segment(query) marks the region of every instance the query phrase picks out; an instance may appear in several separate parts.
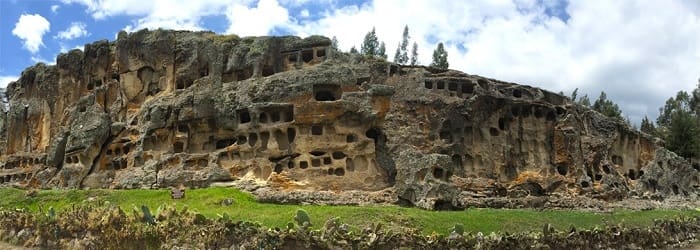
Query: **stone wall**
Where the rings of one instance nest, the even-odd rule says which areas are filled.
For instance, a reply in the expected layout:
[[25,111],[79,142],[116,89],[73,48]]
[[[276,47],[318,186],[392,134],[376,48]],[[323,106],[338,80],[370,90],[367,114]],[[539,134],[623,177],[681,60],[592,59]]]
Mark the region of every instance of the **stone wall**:
[[38,64],[26,69],[18,81],[8,85],[9,109],[2,118],[0,185],[25,187],[102,188],[159,188],[182,185],[196,187],[241,180],[254,181],[255,185],[281,191],[364,191],[393,190],[397,195],[396,199],[427,208],[459,204],[462,198],[543,196],[554,193],[614,200],[631,196],[697,196],[698,168],[660,146],[657,140],[549,91],[450,70],[398,65],[371,58],[334,51],[325,37],[249,37],[223,36],[208,32],[144,31],[119,34],[116,41],[99,41],[58,56],[56,66]]

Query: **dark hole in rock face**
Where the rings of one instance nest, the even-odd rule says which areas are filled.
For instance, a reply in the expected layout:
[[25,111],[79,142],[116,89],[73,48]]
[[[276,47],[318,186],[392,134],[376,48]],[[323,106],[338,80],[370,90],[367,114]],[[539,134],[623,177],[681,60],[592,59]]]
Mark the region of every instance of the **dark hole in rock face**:
[[674,194],[674,195],[678,195],[680,193],[679,191],[679,187],[675,184],[674,183],[671,187]]
[[612,172],[609,165],[604,165],[602,166],[604,173],[609,174]]
[[130,150],[130,146],[129,145],[125,145],[127,146],[124,146],[123,151],[124,154],[128,154]]
[[331,157],[324,157],[323,160],[323,164],[328,165],[332,164],[332,160]]
[[242,110],[240,110],[237,112],[239,117],[240,123],[242,123],[242,124],[251,122],[251,117],[249,111],[246,109]]
[[94,89],[94,85],[91,81],[90,83],[88,83],[86,87],[88,91],[90,91]]
[[320,125],[312,125],[311,130],[311,134],[314,135],[322,135],[323,133],[323,127]]
[[560,164],[558,165],[557,166],[557,171],[560,175],[565,176],[567,175],[568,171],[568,166],[564,164]]
[[444,169],[443,169],[439,167],[434,167],[432,173],[434,178],[439,179],[443,178],[444,176]]
[[342,159],[346,157],[346,156],[343,152],[337,151],[335,152],[333,152],[332,155],[333,159]]
[[598,181],[602,180],[602,175],[600,174],[595,174],[594,179],[596,180],[594,181]]
[[86,107],[84,106],[80,106],[79,108],[79,112],[82,112],[80,113],[85,112],[86,112]]
[[429,80],[425,80],[424,85],[426,89],[432,89],[433,87],[433,82]]
[[334,169],[332,168],[331,168],[327,169],[328,176],[329,175],[333,175],[334,173]]
[[366,137],[373,139],[375,142],[375,144],[381,134],[381,130],[378,128],[373,127],[366,131]]
[[531,108],[526,106],[527,107],[521,107],[520,110],[520,116],[524,118],[526,118],[530,116],[532,112],[532,110]]
[[316,49],[316,57],[318,58],[325,57],[326,53],[326,49],[324,48],[320,48],[322,49]]
[[320,167],[321,165],[321,159],[312,159],[311,163],[313,167]]
[[466,94],[473,94],[474,90],[474,86],[472,84],[468,83],[463,83],[461,87],[461,93]]
[[643,170],[639,170],[637,176],[639,178],[643,176],[644,175],[644,171]]
[[289,161],[287,165],[289,169],[293,169],[295,167],[295,163],[293,161]]
[[544,117],[544,112],[541,107],[533,107],[534,111],[534,114],[536,118],[540,118]]
[[453,91],[457,91],[458,89],[458,84],[455,82],[449,82],[448,85],[448,90]]
[[452,155],[451,159],[454,167],[454,169],[458,169],[462,168],[462,157],[460,155],[454,154],[456,155]]
[[654,191],[655,193],[658,188],[658,184],[656,180],[654,179],[648,179],[648,185],[650,189],[652,189],[653,193]]
[[439,135],[440,139],[445,141],[447,143],[452,143],[452,134],[450,132],[446,131],[441,131]]
[[257,141],[258,137],[257,134],[253,133],[250,133],[249,136],[249,141],[248,139],[249,144],[251,147],[255,145]]
[[237,139],[238,145],[242,145],[247,143],[247,139],[246,136],[241,135],[240,137],[239,135]]
[[280,174],[283,170],[283,166],[280,164],[276,164],[274,168],[274,172],[278,174]]
[[289,63],[293,64],[297,63],[298,59],[298,55],[296,54],[290,54],[289,56],[288,54],[288,59]]
[[296,135],[296,129],[291,127],[287,129],[287,138],[289,143],[290,143],[294,142]]
[[[693,163],[692,166],[696,171],[700,171],[700,163]],[[663,163],[659,162],[659,165],[662,166],[662,164]]]
[[628,178],[632,180],[636,180],[637,178],[636,172],[632,169],[629,169],[627,174]]
[[488,90],[489,88],[489,81],[484,79],[479,79],[478,78],[477,83],[482,89],[484,89]]
[[590,185],[589,182],[585,181],[583,181],[580,183],[583,188],[587,188],[591,186]]
[[302,51],[302,58],[303,62],[307,63],[312,61],[313,59],[313,55],[314,51],[309,49],[310,50],[306,50]]
[[440,211],[454,211],[461,210],[460,208],[455,206],[449,201],[443,200],[442,199],[435,201],[435,202],[433,206],[433,210]]
[[522,91],[519,89],[514,89],[512,93],[513,97],[520,98],[522,97]]
[[345,169],[341,168],[336,168],[334,172],[335,175],[340,176],[344,176],[345,174]]
[[306,161],[300,161],[299,167],[302,169],[307,169],[308,167],[308,162]]
[[547,113],[546,120],[549,121],[554,121],[556,119],[556,115],[554,111],[550,111]]
[[319,151],[315,150],[316,151],[312,151],[308,153],[314,156],[321,156],[326,154],[327,153],[323,151]]
[[499,134],[499,132],[497,128],[493,128],[493,127],[489,129],[489,132],[491,136],[498,136]]
[[346,142],[349,143],[356,142],[357,140],[357,136],[354,134],[348,134],[346,137]]
[[507,124],[507,120],[504,118],[499,118],[498,123],[499,129],[502,130],[506,130]]
[[177,132],[184,133],[188,133],[189,131],[189,127],[188,129],[187,125],[179,125],[177,129],[179,131]]
[[184,151],[184,146],[183,142],[178,142],[180,141],[173,143],[173,147],[174,153],[180,153]]
[[261,73],[263,77],[271,76],[271,75],[275,74],[275,71],[273,67],[271,66],[266,66],[268,65],[264,66]]
[[268,117],[269,116],[265,113],[260,113],[259,118],[259,122],[262,123],[267,123],[269,122]]
[[439,80],[438,82],[437,80],[437,89],[443,89],[445,88],[445,84],[444,81]]
[[317,84],[313,86],[314,99],[317,101],[335,101],[341,99],[342,92],[339,85],[329,84]]
[[556,111],[557,115],[562,116],[566,114],[566,109],[562,107],[558,106],[557,108],[556,106]]
[[216,145],[216,149],[222,149],[227,147],[237,142],[235,138],[233,139],[227,139],[217,140]]

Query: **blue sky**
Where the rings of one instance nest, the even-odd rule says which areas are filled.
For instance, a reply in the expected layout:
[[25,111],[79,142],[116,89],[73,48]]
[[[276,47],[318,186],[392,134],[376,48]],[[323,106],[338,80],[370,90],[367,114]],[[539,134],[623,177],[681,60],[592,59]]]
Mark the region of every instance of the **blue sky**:
[[445,42],[451,68],[474,74],[569,93],[576,88],[595,99],[602,90],[622,107],[624,114],[637,122],[645,115],[656,117],[665,100],[679,90],[690,90],[696,86],[700,71],[700,0],[618,0],[496,0],[442,1],[369,0],[355,1],[331,0],[6,0],[0,0],[0,87],[16,79],[23,69],[38,62],[53,64],[58,53],[76,48],[82,49],[84,44],[103,39],[113,40],[120,30],[133,31],[145,28],[163,28],[193,30],[210,30],[223,34],[235,33],[241,36],[264,35],[292,35],[305,36],[316,34],[339,38],[341,49],[348,50],[353,46],[359,47],[364,34],[375,27],[380,40],[386,42],[389,58],[393,58],[404,25],[408,25],[412,41],[419,45],[419,63],[430,64],[432,51],[438,42]]

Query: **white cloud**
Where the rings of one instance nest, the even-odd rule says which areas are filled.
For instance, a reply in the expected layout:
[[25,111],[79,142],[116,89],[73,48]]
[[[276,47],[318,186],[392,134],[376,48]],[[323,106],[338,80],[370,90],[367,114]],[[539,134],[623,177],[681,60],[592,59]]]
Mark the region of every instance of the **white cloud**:
[[81,37],[88,36],[89,34],[86,28],[87,27],[85,23],[79,22],[73,22],[66,30],[62,31],[59,32],[55,37],[64,40],[70,40],[75,39]]
[[52,13],[56,14],[58,10],[60,7],[59,5],[53,5],[49,8],[51,8]]
[[266,35],[274,28],[280,26],[288,26],[289,18],[288,10],[280,5],[276,0],[260,0],[256,7],[252,8],[239,4],[235,4],[228,9],[226,15],[230,24],[226,33],[234,33],[242,36],[259,35]]
[[4,75],[0,76],[0,88],[6,88],[7,86],[10,82],[18,80],[20,78],[17,76],[13,76]]
[[50,30],[50,23],[45,18],[38,14],[22,14],[16,24],[14,29],[12,30],[12,34],[23,40],[23,47],[32,53],[36,53],[43,44],[43,35]]

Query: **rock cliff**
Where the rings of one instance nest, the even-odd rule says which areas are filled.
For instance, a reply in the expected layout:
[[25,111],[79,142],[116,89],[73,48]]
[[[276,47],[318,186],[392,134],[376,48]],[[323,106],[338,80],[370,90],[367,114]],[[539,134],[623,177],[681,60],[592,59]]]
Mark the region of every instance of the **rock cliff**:
[[662,147],[661,142],[547,90],[505,82],[451,70],[439,70],[431,67],[398,65],[371,58],[334,51],[325,37],[249,37],[223,36],[207,32],[144,30],[133,33],[121,32],[115,42],[99,41],[58,56],[56,66],[38,64],[26,69],[19,80],[9,85],[6,94],[10,103],[1,119],[0,143],[0,185],[43,188],[159,188],[182,185],[197,187],[245,181],[254,189],[263,187],[281,194],[292,191],[351,193],[389,192],[394,200],[429,208],[467,207],[470,199],[486,197],[517,197],[563,195],[610,199],[619,199],[631,196],[666,197],[675,195],[697,197],[700,166],[693,166]]

